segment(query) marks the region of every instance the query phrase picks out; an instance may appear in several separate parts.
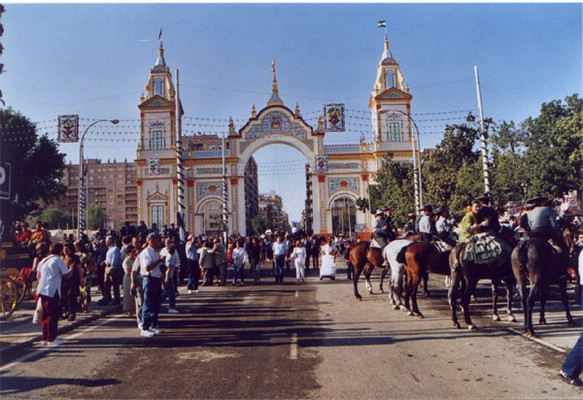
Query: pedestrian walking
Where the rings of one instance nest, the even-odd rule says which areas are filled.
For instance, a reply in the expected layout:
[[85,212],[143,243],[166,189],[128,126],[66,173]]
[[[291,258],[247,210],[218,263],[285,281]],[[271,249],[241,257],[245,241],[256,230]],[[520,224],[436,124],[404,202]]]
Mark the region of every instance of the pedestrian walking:
[[59,243],[55,243],[50,250],[50,255],[43,259],[40,264],[38,270],[39,284],[38,282],[37,293],[40,297],[42,304],[42,311],[41,324],[42,330],[41,345],[56,346],[64,343],[61,339],[57,339],[58,322],[60,311],[61,282],[63,278],[68,279],[74,271],[68,269],[64,261],[61,257],[63,253],[63,246]]
[[297,283],[305,283],[305,265],[306,257],[307,253],[305,247],[303,245],[301,240],[297,240],[291,254],[291,259],[293,263],[294,267],[296,271],[296,279]]
[[148,337],[163,333],[158,324],[158,317],[161,305],[162,297],[162,284],[163,276],[161,268],[164,264],[165,260],[159,253],[161,242],[160,236],[153,232],[147,235],[148,245],[140,254],[140,262],[141,274],[143,278],[143,284],[144,300],[142,312],[142,319],[141,336]]

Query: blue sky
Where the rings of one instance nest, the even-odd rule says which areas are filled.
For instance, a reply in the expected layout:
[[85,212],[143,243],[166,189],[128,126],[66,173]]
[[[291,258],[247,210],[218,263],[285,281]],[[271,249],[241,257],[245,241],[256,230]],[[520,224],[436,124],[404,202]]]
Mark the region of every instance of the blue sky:
[[[307,122],[314,125],[322,103],[337,102],[346,103],[349,133],[327,134],[326,143],[356,142],[362,133],[369,137],[370,121],[367,107],[383,45],[384,30],[377,28],[377,20],[386,20],[392,55],[398,60],[413,98],[412,110],[421,132],[421,147],[432,147],[439,142],[445,123],[458,123],[469,110],[477,110],[474,64],[479,68],[485,117],[518,122],[537,115],[541,104],[582,91],[582,4],[573,3],[410,4],[406,3],[278,4],[7,4],[2,21],[5,30],[3,39],[5,73],[0,76],[0,83],[6,104],[38,123],[39,132],[55,136],[57,115],[78,113],[86,126],[91,119],[116,118],[123,121],[118,127],[94,126],[86,138],[86,157],[133,160],[138,132],[138,101],[158,53],[158,32],[162,27],[166,61],[173,72],[180,69],[180,92],[185,111],[185,132],[222,132],[230,115],[241,128],[255,103],[258,110],[264,107],[271,92],[271,59],[276,58],[279,95],[292,110],[297,101]],[[280,192],[292,219],[298,219],[303,203],[303,161],[299,151],[272,145],[255,153],[260,167],[260,190]],[[61,149],[73,163],[78,161],[78,145],[61,145]]]

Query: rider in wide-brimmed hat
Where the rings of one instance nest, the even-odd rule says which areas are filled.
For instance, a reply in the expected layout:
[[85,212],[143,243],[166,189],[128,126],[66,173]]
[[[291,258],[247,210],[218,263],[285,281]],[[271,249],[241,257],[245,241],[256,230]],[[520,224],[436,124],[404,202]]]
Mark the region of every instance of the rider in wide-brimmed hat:
[[433,209],[432,205],[426,205],[421,209],[422,213],[418,223],[418,226],[420,237],[422,241],[431,241],[433,235],[438,234],[435,226],[435,222],[431,216]]
[[557,223],[557,216],[554,208],[545,206],[548,200],[545,196],[537,195],[527,201],[527,203],[532,205],[533,209],[528,212],[526,218],[521,220],[521,226],[528,231],[529,238],[540,238],[544,240],[548,240],[551,239],[564,248],[564,244],[560,235]]

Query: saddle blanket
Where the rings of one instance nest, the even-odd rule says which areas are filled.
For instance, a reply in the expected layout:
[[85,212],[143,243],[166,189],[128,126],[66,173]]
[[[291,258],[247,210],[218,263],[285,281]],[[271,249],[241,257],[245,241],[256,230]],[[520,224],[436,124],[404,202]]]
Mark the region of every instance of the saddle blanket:
[[432,244],[439,254],[443,254],[443,253],[452,251],[453,247],[449,245],[449,244],[442,240],[436,240],[432,242]]
[[512,250],[511,246],[503,240],[497,237],[487,233],[480,233],[472,236],[466,244],[463,256],[463,260],[479,264],[488,264],[502,258],[507,256]]

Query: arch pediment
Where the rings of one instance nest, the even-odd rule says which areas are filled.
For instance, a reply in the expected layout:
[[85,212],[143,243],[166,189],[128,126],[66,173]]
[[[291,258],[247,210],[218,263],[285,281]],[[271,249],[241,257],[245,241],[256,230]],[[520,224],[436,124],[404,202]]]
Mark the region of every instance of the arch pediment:
[[156,95],[143,102],[143,103],[138,106],[140,109],[149,108],[169,107],[173,107],[174,109],[175,105],[174,102],[172,102],[159,95]]
[[296,116],[288,107],[276,105],[278,106],[269,106],[261,110],[256,117],[252,118],[239,130],[238,137],[249,142],[263,137],[275,135],[291,136],[297,138],[298,140],[306,142],[311,139],[314,134],[313,128],[305,122],[301,116]]
[[396,88],[391,88],[386,90],[374,97],[376,101],[377,100],[411,100],[412,96],[411,95]]
[[168,200],[168,196],[163,194],[158,190],[155,191],[155,192],[147,196],[147,200],[150,201],[166,201]]

